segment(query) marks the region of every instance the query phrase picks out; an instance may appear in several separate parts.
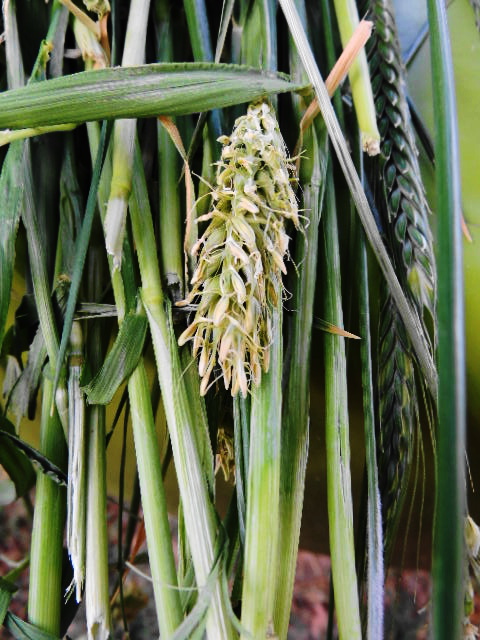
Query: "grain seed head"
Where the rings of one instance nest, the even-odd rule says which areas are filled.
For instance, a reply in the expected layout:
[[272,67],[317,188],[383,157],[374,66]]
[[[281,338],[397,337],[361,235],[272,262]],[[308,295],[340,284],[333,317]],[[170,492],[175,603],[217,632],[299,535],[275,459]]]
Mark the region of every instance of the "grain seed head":
[[219,140],[224,146],[217,167],[216,185],[212,192],[212,211],[202,218],[209,220],[209,226],[192,250],[200,256],[191,281],[192,290],[183,304],[198,303],[194,320],[178,339],[180,345],[193,338],[193,356],[199,355],[199,371],[202,378],[201,393],[206,393],[214,366],[218,361],[226,387],[235,396],[240,392],[245,398],[250,383],[260,384],[262,370],[268,371],[271,339],[271,311],[282,290],[281,274],[286,272],[285,259],[288,255],[289,237],[285,229],[286,220],[291,220],[296,229],[300,226],[297,201],[291,185],[294,167],[289,158],[271,105],[264,100],[250,105],[247,114],[237,119],[231,136],[222,136]]

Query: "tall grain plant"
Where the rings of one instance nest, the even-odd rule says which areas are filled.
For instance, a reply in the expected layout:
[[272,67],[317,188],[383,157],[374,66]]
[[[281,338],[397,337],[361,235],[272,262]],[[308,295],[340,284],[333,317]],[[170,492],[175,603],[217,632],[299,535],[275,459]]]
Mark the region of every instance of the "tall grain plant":
[[[119,605],[127,633],[123,584],[145,539],[158,628],[161,638],[287,638],[301,526],[310,433],[325,433],[327,512],[315,516],[328,520],[332,569],[331,620],[342,639],[383,637],[384,579],[388,563],[397,564],[395,538],[411,486],[410,472],[426,440],[431,438],[436,466],[433,566],[433,626],[436,638],[460,637],[464,591],[465,420],[459,189],[455,105],[444,3],[428,0],[437,115],[434,130],[439,213],[430,213],[423,187],[392,0],[251,1],[89,0],[52,0],[49,4],[4,0],[0,66],[0,142],[0,328],[3,388],[0,434],[0,461],[7,475],[2,485],[30,507],[32,539],[21,564],[0,578],[0,622],[17,638],[58,638],[64,635],[84,599],[88,638],[104,639],[118,632],[112,610]],[[134,491],[128,528],[121,528],[116,570],[111,569],[113,546],[107,525],[108,444],[122,409],[131,424],[135,449],[128,464],[136,469],[142,512]],[[367,480],[361,506],[352,499],[350,436],[349,402],[354,381],[349,366],[355,347],[349,328],[359,333]],[[324,371],[325,415],[310,414],[310,363]],[[19,575],[28,564],[28,607],[23,620],[9,609]],[[178,536],[172,536],[169,518],[173,508],[164,483],[170,465],[178,487]],[[229,486],[227,507],[218,497],[218,469],[224,470]],[[156,414],[165,416],[166,428],[160,440]],[[323,347],[312,339],[317,326]],[[370,288],[379,280],[380,298]],[[436,275],[435,252],[442,258]],[[435,237],[429,225],[438,219]]]

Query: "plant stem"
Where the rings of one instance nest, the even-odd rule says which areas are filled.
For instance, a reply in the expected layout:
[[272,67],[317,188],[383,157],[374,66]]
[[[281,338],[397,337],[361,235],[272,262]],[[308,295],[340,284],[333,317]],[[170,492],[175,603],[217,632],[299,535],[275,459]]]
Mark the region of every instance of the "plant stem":
[[438,363],[439,379],[438,412],[437,465],[436,473],[437,487],[435,511],[433,551],[433,614],[434,636],[439,640],[460,637],[463,614],[463,589],[465,556],[463,530],[466,512],[465,451],[466,410],[465,389],[465,354],[463,264],[461,229],[461,200],[455,95],[451,53],[445,4],[439,0],[427,0],[430,30],[433,97],[435,108],[435,143],[438,228]]
[[[92,640],[106,640],[110,632],[111,623],[108,574],[108,551],[106,467],[105,406],[98,405],[89,407],[88,419],[87,514],[86,547],[88,551],[86,556],[85,601],[87,631]],[[102,262],[99,247],[92,246],[90,250],[90,267],[89,298],[94,301],[100,297],[103,278]],[[88,354],[89,363],[95,373],[102,361],[103,355],[100,326],[97,322],[90,330],[88,343],[90,347]]]
[[[157,365],[157,369],[171,441],[177,476],[198,588],[205,589],[214,566],[215,554],[216,521],[198,451],[197,434],[184,383],[172,323],[170,305],[164,300],[158,265],[152,221],[141,160],[138,151],[133,183],[133,196],[130,202],[130,210],[134,240],[136,245],[142,282],[142,299],[148,316]],[[228,618],[220,584],[218,580],[210,587],[212,600],[207,616],[207,634],[210,639],[228,640],[232,635],[231,623]]]
[[276,294],[278,301],[277,306],[272,311],[272,334],[271,357],[269,372],[263,375],[259,386],[253,386],[252,391],[250,426],[250,445],[247,490],[246,530],[241,624],[245,631],[240,637],[245,638],[264,638],[274,630],[269,627],[272,623],[277,567],[279,520],[279,499],[281,458],[280,453],[282,418],[281,420],[282,392],[281,384],[283,355],[282,340],[282,302],[280,288]]
[[[339,635],[340,640],[351,640],[361,637],[361,629],[355,565],[352,498],[351,489],[349,432],[345,346],[344,342],[345,338],[325,333],[326,399],[326,446],[329,525],[333,583]],[[326,266],[325,279],[327,286],[325,304],[325,314],[326,320],[336,326],[343,326],[343,314],[341,304],[340,262],[338,244],[338,233],[332,169],[329,165],[324,220],[325,262]]]
[[[29,621],[44,630],[56,636],[60,636],[60,613],[63,595],[61,591],[63,551],[63,534],[65,515],[65,490],[43,473],[38,472],[31,547],[30,578],[28,597],[28,613]],[[43,380],[42,409],[41,418],[40,451],[60,468],[64,465],[66,450],[63,434],[57,412],[51,417],[50,410],[53,400],[53,381],[45,374]]]

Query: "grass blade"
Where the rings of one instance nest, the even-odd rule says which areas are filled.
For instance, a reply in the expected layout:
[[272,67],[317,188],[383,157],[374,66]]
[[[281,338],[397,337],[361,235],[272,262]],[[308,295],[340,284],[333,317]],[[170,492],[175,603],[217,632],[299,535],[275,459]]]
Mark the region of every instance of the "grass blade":
[[[361,639],[361,632],[353,535],[353,514],[350,471],[350,455],[346,373],[345,338],[325,333],[326,393],[326,441],[328,505],[333,584],[339,636],[341,640]],[[338,233],[332,170],[330,166],[328,175],[324,221],[325,262],[326,266],[325,279],[327,286],[325,304],[325,316],[327,321],[337,326],[343,326],[343,314],[341,304],[340,259],[338,245]]]
[[265,73],[243,67],[210,63],[167,63],[111,69],[103,69],[74,74],[9,91],[0,94],[0,128],[18,128],[44,126],[106,119],[189,114],[251,101],[261,96],[296,90],[303,88],[290,82],[285,76]]
[[464,469],[466,417],[463,277],[461,223],[461,200],[455,95],[451,54],[445,4],[440,0],[427,0],[430,30],[433,97],[435,107],[435,151],[437,174],[438,254],[441,258],[438,265],[438,365],[439,379],[437,457],[437,488],[433,551],[433,613],[434,637],[440,640],[459,636],[463,614],[462,596],[463,592],[464,556],[463,524],[466,512],[465,473]]

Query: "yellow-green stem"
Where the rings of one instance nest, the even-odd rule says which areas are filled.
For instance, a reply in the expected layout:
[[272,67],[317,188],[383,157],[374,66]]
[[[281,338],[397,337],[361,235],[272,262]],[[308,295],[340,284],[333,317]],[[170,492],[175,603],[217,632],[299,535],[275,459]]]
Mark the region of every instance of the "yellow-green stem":
[[277,552],[284,552],[278,548],[280,464],[282,397],[281,381],[282,375],[282,299],[280,289],[277,293],[278,303],[272,314],[272,338],[270,367],[268,373],[264,374],[259,386],[253,386],[251,408],[249,466],[247,490],[246,532],[242,602],[242,628],[246,630],[241,638],[266,638],[268,633],[278,631],[271,628],[277,573]]
[[[171,441],[180,493],[182,500],[196,578],[199,589],[205,588],[214,565],[215,555],[216,521],[198,451],[195,418],[191,413],[189,400],[187,395],[174,334],[169,303],[164,300],[156,252],[152,220],[140,156],[138,150],[130,207],[133,235],[137,250],[142,284],[142,299],[148,316],[159,378]],[[218,579],[211,587],[211,603],[207,615],[207,634],[209,639],[228,640],[233,632]]]
[[[61,591],[63,551],[63,537],[66,496],[65,490],[43,473],[38,472],[30,558],[30,577],[28,597],[28,620],[42,629],[56,636],[60,635],[60,615],[61,605],[64,595]],[[60,467],[64,466],[66,450],[62,429],[57,413],[49,415],[53,400],[53,381],[44,374],[43,383],[40,447],[42,453]]]
[[[361,135],[363,149],[370,155],[377,155],[380,150],[380,136],[377,125],[376,114],[367,59],[363,48],[358,54],[349,71],[349,76],[353,100]],[[334,4],[342,43],[345,47],[359,24],[358,12],[355,0],[334,0]]]

